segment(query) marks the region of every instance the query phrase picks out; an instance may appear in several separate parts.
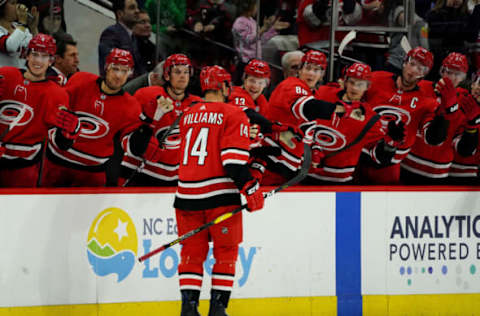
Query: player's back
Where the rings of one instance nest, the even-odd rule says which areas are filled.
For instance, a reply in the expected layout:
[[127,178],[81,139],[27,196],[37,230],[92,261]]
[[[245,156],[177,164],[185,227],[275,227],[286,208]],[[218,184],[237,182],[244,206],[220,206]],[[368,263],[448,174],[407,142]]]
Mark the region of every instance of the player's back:
[[181,155],[179,171],[179,183],[174,206],[181,209],[205,209],[225,205],[237,204],[239,200],[239,190],[225,171],[224,166],[228,164],[247,164],[249,157],[249,147],[250,141],[248,137],[249,129],[248,118],[239,107],[219,102],[202,102],[195,105],[186,112],[180,122],[180,134],[182,138],[180,148]]

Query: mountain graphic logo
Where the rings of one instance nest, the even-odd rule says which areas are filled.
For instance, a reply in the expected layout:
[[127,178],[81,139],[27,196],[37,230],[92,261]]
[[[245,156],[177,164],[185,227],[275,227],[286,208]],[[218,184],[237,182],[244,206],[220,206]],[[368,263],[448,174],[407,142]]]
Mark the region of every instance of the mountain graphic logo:
[[137,232],[134,223],[128,214],[120,208],[113,207],[103,210],[93,221],[88,233],[87,244],[87,252],[88,260],[95,274],[102,277],[111,274],[117,274],[117,282],[123,281],[130,273],[134,266],[137,254],[138,246]]

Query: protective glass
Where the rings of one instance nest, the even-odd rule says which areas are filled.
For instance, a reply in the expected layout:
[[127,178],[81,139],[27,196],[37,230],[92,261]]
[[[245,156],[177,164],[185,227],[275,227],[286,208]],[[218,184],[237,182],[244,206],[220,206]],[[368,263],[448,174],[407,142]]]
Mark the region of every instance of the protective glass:
[[353,86],[355,88],[360,90],[364,90],[368,89],[369,85],[370,82],[366,80],[355,80],[351,78],[348,78],[346,82],[347,82]]
[[48,62],[50,58],[50,55],[48,53],[33,51],[32,50],[31,55],[32,59],[37,60],[43,62]]
[[419,61],[414,58],[410,57],[409,57],[407,61],[407,64],[411,67],[415,69],[418,73],[424,76],[428,73],[429,69],[428,67],[424,65]]
[[453,77],[459,81],[464,81],[466,78],[466,73],[464,72],[453,70],[452,70],[446,67],[442,68],[442,75],[445,76],[449,77]]
[[114,72],[116,74],[120,76],[130,75],[132,71],[128,66],[122,65],[111,64],[110,66],[110,70]]

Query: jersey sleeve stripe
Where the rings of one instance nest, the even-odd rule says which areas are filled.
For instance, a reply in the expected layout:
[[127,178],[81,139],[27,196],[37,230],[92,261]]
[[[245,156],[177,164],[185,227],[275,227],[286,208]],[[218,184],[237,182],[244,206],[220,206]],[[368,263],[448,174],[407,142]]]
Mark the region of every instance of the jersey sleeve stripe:
[[292,112],[297,119],[301,119],[305,121],[309,121],[305,116],[303,110],[303,108],[306,102],[309,102],[307,101],[311,100],[315,98],[312,96],[304,96],[297,99],[297,101],[293,104],[292,108]]

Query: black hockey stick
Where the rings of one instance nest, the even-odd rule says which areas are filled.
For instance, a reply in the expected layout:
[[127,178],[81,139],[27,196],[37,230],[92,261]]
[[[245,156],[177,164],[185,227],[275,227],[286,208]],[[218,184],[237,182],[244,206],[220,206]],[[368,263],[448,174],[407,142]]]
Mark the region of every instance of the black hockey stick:
[[[181,113],[169,127],[158,141],[160,146],[163,146],[164,141],[173,129],[179,125],[180,120],[183,115],[183,113]],[[122,185],[122,187],[126,187],[131,180],[144,168],[146,163],[145,164],[146,159],[143,158],[141,163],[134,171],[130,176]]]
[[[163,251],[204,230],[214,225],[226,220],[247,207],[246,203],[230,212],[226,213],[203,225],[181,236],[171,242],[164,245],[149,252],[138,258],[138,261],[141,262]],[[304,179],[307,175],[310,168],[311,162],[311,149],[308,144],[304,144],[304,152],[303,161],[299,173],[285,183],[271,191],[264,193],[264,197],[266,198],[270,197],[286,188],[296,184]]]

